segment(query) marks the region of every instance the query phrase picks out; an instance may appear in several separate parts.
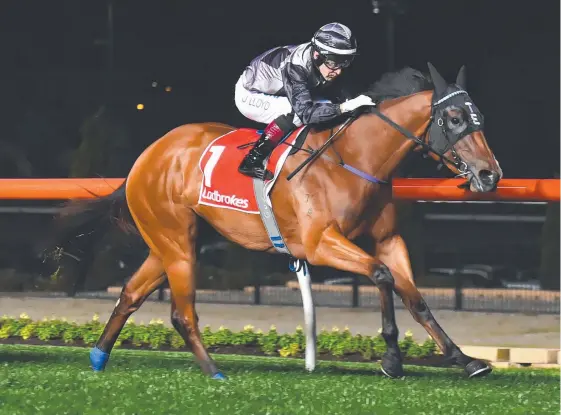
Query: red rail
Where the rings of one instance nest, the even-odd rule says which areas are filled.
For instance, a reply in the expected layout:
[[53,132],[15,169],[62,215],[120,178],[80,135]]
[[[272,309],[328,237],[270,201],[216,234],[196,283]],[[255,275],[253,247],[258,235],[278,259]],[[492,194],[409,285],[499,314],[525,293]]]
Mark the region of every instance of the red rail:
[[[475,193],[456,187],[464,182],[463,179],[416,179],[402,178],[393,180],[392,184],[394,196],[399,199],[410,200],[467,200],[540,201],[560,201],[560,179],[502,179],[499,183],[498,189],[492,193]],[[0,199],[27,199],[32,200],[45,199],[54,200],[91,198],[95,195],[101,196],[111,193],[123,182],[124,178],[112,178],[106,179],[90,178],[84,179],[66,178],[64,179],[0,179]]]

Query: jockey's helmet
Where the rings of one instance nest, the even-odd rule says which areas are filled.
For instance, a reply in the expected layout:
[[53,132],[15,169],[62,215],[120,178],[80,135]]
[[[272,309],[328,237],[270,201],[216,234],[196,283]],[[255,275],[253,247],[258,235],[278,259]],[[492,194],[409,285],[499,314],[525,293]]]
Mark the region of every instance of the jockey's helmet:
[[357,42],[355,37],[349,28],[341,23],[333,22],[325,25],[316,31],[311,41],[312,47],[312,53],[317,50],[319,57],[314,59],[314,63],[318,68],[321,64],[325,64],[328,68],[333,70],[341,68],[345,68],[349,66],[357,54]]

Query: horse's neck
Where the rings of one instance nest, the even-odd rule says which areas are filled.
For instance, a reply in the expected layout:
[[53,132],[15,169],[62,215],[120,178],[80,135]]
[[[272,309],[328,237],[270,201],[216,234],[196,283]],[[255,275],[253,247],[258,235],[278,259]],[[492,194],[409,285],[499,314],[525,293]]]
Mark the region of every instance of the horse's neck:
[[[375,114],[369,114],[359,118],[349,127],[348,134],[343,144],[345,152],[353,158],[352,163],[344,157],[346,163],[350,164],[354,163],[356,167],[382,180],[387,180],[392,174],[415,144],[413,140],[409,139]],[[379,107],[380,111],[396,123],[417,136],[421,135],[428,125],[430,118],[432,92],[427,91],[385,102]]]

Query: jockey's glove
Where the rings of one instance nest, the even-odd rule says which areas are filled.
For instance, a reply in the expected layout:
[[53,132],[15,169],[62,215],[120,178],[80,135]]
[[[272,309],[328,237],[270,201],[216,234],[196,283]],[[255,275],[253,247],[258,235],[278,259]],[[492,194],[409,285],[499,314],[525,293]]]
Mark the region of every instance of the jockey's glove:
[[342,103],[339,106],[342,113],[350,112],[361,106],[371,105],[374,106],[375,104],[369,96],[363,95],[356,96],[357,97]]

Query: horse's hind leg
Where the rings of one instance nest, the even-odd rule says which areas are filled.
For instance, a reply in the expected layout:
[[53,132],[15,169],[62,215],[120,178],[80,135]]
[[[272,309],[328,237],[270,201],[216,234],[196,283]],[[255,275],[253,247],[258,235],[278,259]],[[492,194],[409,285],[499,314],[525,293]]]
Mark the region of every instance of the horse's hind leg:
[[[189,333],[182,324],[179,313],[177,312],[177,308],[172,295],[171,300],[171,321],[172,325],[175,329],[184,339],[188,337]],[[197,314],[195,314],[195,320],[198,325],[198,321],[199,323],[199,318]]]
[[202,342],[197,320],[195,308],[195,289],[194,258],[192,260],[176,259],[166,266],[166,270],[175,307],[175,309],[172,313],[172,321],[174,326],[182,336],[187,344],[190,345],[197,361],[204,372],[210,375],[214,378],[221,378],[225,377],[218,371],[214,362],[208,354]]
[[130,315],[138,309],[144,301],[165,279],[164,268],[161,260],[151,253],[123,288],[112,314],[95,346],[90,353],[90,359],[93,369],[97,371],[103,370],[113,347],[123,327]]
[[214,378],[220,379],[224,378],[209,355],[202,342],[195,309],[195,273],[196,263],[195,242],[197,230],[197,218],[195,213],[187,207],[172,205],[165,205],[165,209],[146,209],[141,211],[142,220],[136,220],[138,213],[131,209],[133,216],[144,239],[156,255],[162,260],[169,284],[172,298],[172,323],[192,351],[202,370]]
[[462,366],[470,377],[481,376],[491,372],[491,368],[483,362],[472,358],[463,354],[457,345],[453,342],[436,321],[425,301],[414,283],[408,251],[404,242],[400,235],[395,235],[378,244],[376,249],[378,258],[388,266],[395,280],[395,289],[401,297],[404,304],[413,316],[415,320],[421,324],[435,341],[444,354],[457,364]]

